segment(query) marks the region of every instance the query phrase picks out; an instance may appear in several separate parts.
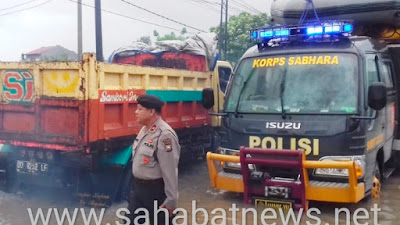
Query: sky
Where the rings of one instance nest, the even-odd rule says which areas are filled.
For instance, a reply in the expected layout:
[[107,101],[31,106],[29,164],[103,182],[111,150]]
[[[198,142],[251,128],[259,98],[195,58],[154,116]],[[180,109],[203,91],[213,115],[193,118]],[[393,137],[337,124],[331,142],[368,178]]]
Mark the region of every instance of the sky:
[[[210,27],[218,26],[220,21],[220,0],[101,0],[102,12],[103,53],[105,60],[115,50],[121,47],[126,46],[143,36],[153,36],[153,31],[157,30],[161,35],[172,32],[179,34],[183,27],[186,27],[188,32],[194,34],[199,32],[198,30],[208,31]],[[44,46],[60,45],[77,53],[77,0],[0,0],[0,61],[19,61],[22,54]],[[95,0],[82,0],[83,32],[83,52],[96,52],[94,9]],[[228,0],[228,15],[232,16],[244,11],[254,14],[261,12],[270,14],[270,7],[272,0]],[[138,6],[148,11],[146,11],[132,5]],[[161,16],[147,12],[151,11]]]

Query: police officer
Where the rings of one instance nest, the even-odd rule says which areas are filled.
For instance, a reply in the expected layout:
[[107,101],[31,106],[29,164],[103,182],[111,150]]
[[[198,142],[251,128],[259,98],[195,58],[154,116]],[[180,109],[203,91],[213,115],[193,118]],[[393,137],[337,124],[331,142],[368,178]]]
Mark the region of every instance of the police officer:
[[[141,208],[146,208],[149,212],[149,218],[152,225],[161,225],[166,224],[165,218],[169,219],[169,224],[171,224],[172,212],[176,208],[178,197],[178,165],[180,153],[180,147],[177,135],[173,129],[164,121],[160,118],[161,109],[164,104],[157,96],[144,94],[137,97],[138,104],[135,112],[138,122],[143,125],[133,144],[133,151],[132,156],[133,165],[132,169],[133,175],[133,185],[128,208],[130,212],[129,218],[131,219],[131,224],[134,224],[135,218],[141,214],[135,214],[135,210]],[[157,202],[156,209],[160,209],[164,208],[169,212],[167,217],[164,212],[154,212],[154,205],[156,200]],[[143,213],[138,221],[140,225],[145,222],[140,218],[144,218]],[[157,221],[154,221],[154,214],[157,213]]]

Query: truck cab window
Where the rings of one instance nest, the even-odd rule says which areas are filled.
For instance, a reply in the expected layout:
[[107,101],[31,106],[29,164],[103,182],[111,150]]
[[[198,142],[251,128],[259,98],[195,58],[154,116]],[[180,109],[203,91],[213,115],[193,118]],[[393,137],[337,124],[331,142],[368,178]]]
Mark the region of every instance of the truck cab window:
[[227,85],[228,84],[231,73],[231,68],[225,67],[219,67],[218,70],[220,86],[221,91],[225,93]]
[[368,63],[366,65],[367,69],[367,73],[368,87],[373,83],[379,81],[377,65],[376,64],[374,56],[373,57],[372,55],[368,57],[366,62]]
[[[366,65],[367,79],[368,84],[365,93],[367,94],[364,96],[368,96],[368,88],[371,84],[375,82],[379,82],[379,77],[378,70],[375,58],[375,55],[374,55],[370,54],[372,55],[367,55]],[[367,115],[369,116],[373,116],[373,113],[375,111],[370,108],[368,108]],[[368,102],[367,98],[366,101],[367,102]],[[372,124],[372,121],[371,122]]]
[[298,113],[327,114],[353,114],[357,112],[358,92],[358,76],[357,57],[351,54],[335,53],[319,53],[317,54],[302,54],[266,57],[249,58],[242,61],[238,68],[232,83],[232,92],[228,98],[227,112],[235,111],[238,103],[237,112],[248,113],[267,113],[278,114],[282,112],[282,107],[285,112],[294,114]]
[[385,83],[388,88],[393,88],[393,78],[392,67],[391,62],[387,61],[384,61],[382,64],[382,77]]

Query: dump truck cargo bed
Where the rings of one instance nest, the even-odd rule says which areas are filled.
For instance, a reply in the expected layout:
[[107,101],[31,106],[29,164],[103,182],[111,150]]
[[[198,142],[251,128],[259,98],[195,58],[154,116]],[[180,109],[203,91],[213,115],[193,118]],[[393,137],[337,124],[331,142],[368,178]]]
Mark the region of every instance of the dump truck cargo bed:
[[0,63],[0,76],[2,83],[0,87],[0,143],[67,151],[82,150],[94,145],[103,145],[105,149],[112,140],[130,139],[137,134],[142,125],[136,123],[135,112],[137,104],[136,99],[138,95],[146,93],[156,95],[166,102],[166,107],[163,107],[162,116],[174,129],[182,129],[190,127],[210,125],[210,118],[200,103],[202,96],[201,90],[211,85],[210,80],[212,72],[199,72],[193,71],[100,63],[96,62],[93,54],[84,54],[82,62],[48,62],[26,63]]

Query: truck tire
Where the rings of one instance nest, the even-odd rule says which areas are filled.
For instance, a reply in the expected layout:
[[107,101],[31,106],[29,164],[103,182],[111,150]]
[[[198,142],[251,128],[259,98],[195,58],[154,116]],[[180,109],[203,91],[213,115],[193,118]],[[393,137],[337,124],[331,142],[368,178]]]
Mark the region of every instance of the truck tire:
[[20,186],[20,182],[17,179],[17,175],[15,167],[11,166],[7,166],[7,170],[5,178],[4,187],[5,192],[12,193],[16,193],[18,190]]
[[378,162],[376,162],[374,172],[373,182],[371,192],[371,197],[374,198],[378,198],[380,197],[381,189],[382,176],[381,175]]
[[367,192],[362,200],[363,202],[367,202],[372,201],[380,196],[380,190],[382,177],[381,175],[378,160],[375,164],[374,171],[374,175],[372,178],[372,185],[371,189]]

